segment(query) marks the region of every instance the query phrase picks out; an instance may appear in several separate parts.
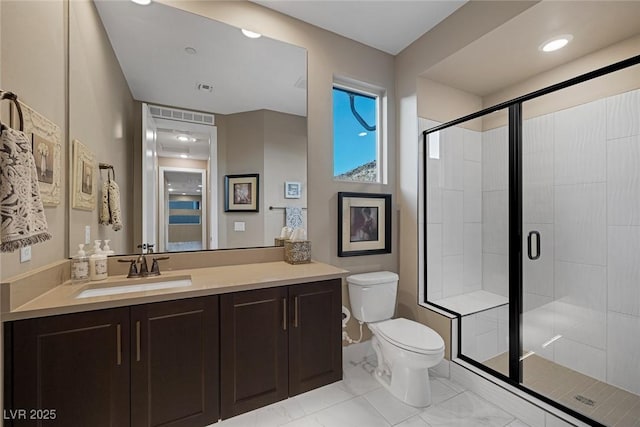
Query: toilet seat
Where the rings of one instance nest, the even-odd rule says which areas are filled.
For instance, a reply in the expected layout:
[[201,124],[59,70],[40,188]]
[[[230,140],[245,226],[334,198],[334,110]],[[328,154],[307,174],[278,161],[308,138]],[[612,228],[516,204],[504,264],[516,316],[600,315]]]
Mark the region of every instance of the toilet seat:
[[424,325],[404,318],[398,318],[375,323],[375,328],[383,338],[396,346],[409,351],[426,355],[441,353],[444,349],[444,342],[441,336],[431,329]]

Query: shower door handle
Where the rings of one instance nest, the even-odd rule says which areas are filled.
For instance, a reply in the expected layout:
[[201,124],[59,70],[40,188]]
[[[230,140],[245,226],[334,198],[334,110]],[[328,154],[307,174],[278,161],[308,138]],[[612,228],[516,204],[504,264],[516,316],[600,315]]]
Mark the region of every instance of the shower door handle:
[[[540,258],[541,253],[540,249],[541,243],[540,233],[534,230],[529,232],[527,239],[527,250],[529,259],[536,260]],[[535,253],[534,250],[534,243],[535,245]],[[535,244],[534,242],[535,239]]]

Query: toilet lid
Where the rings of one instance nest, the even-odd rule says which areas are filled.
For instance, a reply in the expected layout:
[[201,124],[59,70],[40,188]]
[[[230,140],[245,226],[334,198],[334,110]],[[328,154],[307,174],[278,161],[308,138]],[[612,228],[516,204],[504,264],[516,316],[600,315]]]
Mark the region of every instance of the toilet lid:
[[397,318],[376,324],[378,331],[383,337],[399,347],[411,351],[424,354],[428,354],[441,352],[444,348],[444,342],[441,336],[431,329],[424,325],[404,318]]

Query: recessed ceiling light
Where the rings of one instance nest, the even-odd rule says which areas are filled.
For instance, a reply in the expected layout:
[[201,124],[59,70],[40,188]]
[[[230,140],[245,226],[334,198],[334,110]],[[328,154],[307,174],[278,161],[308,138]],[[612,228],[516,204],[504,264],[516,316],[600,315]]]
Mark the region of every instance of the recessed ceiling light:
[[173,188],[169,188],[168,191],[174,191],[174,189]]
[[197,187],[202,188],[202,185],[200,184],[197,185],[199,186]]
[[254,39],[259,38],[263,35],[259,33],[244,29],[241,29],[242,32],[246,37]]
[[185,49],[184,49],[187,54],[193,55],[197,53],[197,50],[195,48],[191,47],[185,47]]
[[361,132],[358,134],[358,136],[363,137],[367,135],[367,132],[363,132],[365,131]]
[[186,195],[186,193],[182,193],[182,195]]
[[201,189],[198,189],[195,191],[200,192],[201,192]]
[[569,34],[562,35],[558,36],[546,41],[538,47],[540,51],[546,52],[550,52],[555,51],[564,47],[573,39],[573,36]]
[[139,5],[149,5],[151,2],[151,0],[130,0],[133,2]]
[[188,158],[188,155],[184,154],[180,154],[181,159],[182,158],[186,158],[184,159]]

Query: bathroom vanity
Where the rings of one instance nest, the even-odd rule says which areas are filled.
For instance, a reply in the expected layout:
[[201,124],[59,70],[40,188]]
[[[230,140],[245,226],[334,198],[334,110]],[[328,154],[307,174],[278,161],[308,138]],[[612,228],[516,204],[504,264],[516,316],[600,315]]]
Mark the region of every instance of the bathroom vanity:
[[[24,426],[32,425],[81,426],[205,426],[341,379],[341,279],[347,271],[319,263],[295,266],[280,262],[262,263],[171,271],[163,275],[165,279],[189,277],[192,285],[179,287],[85,297],[77,297],[97,283],[74,285],[64,283],[5,315],[5,425]],[[98,285],[104,288],[113,283],[129,286],[137,281],[116,277]]]

